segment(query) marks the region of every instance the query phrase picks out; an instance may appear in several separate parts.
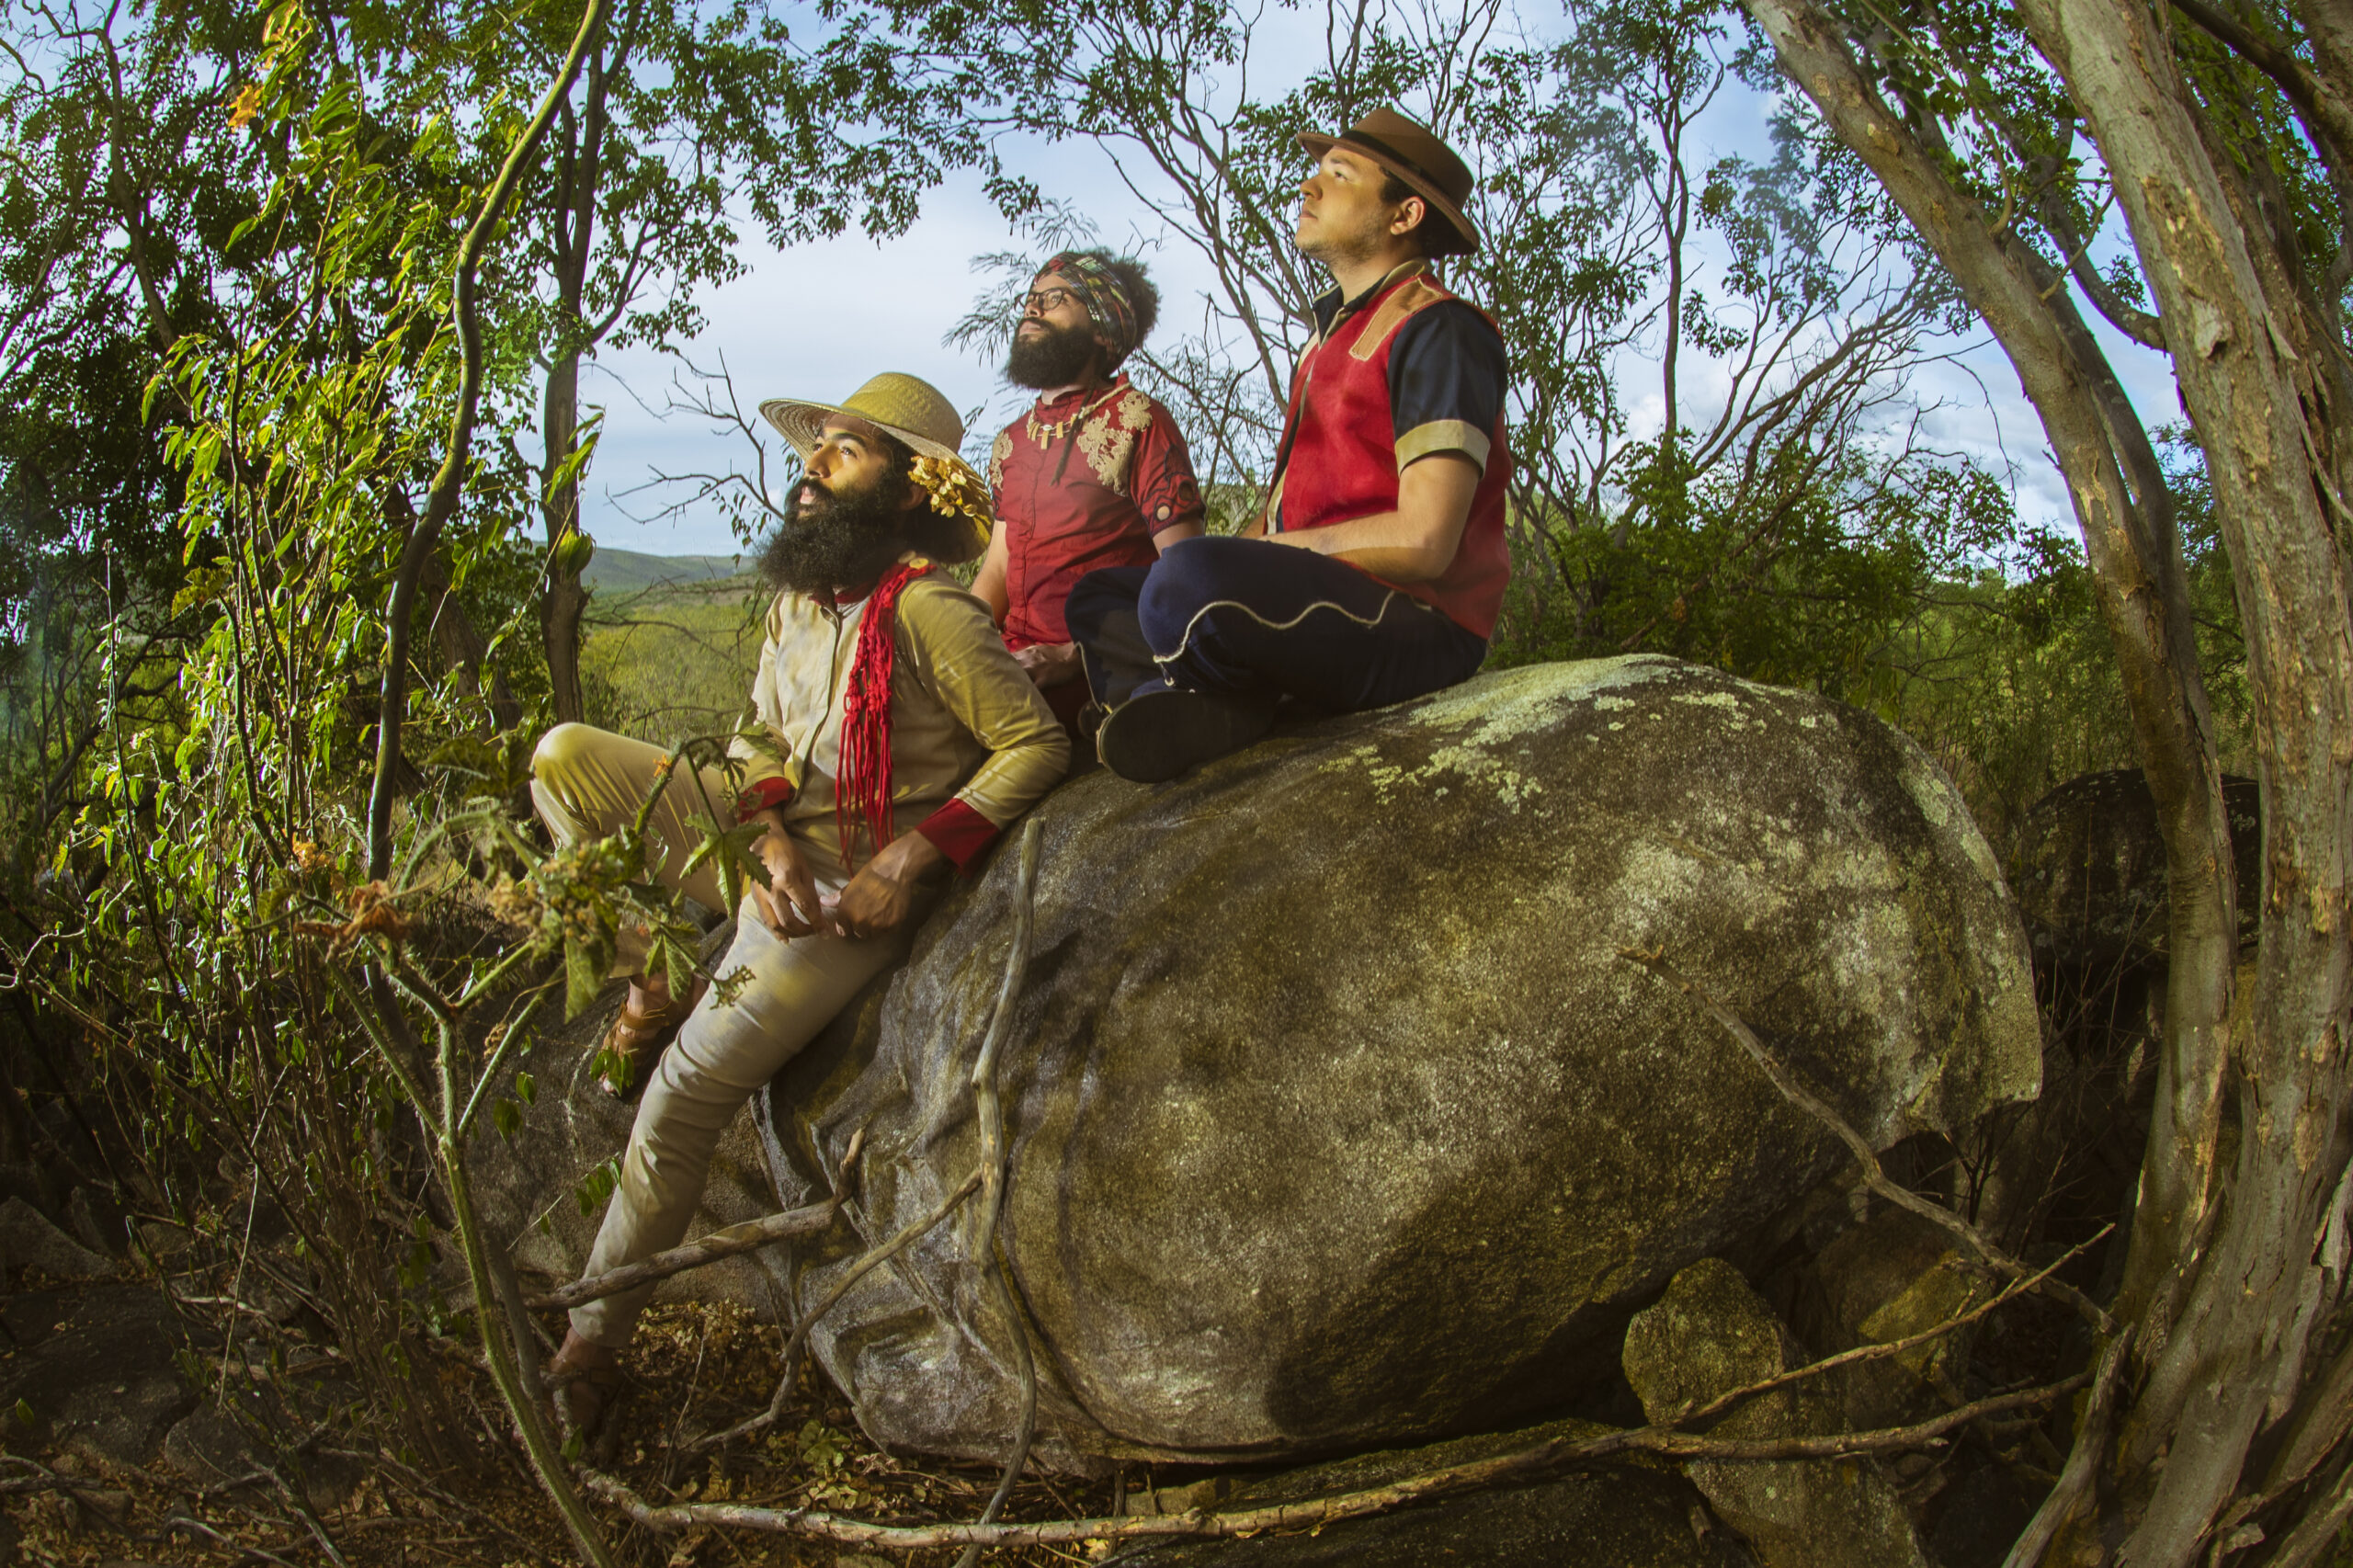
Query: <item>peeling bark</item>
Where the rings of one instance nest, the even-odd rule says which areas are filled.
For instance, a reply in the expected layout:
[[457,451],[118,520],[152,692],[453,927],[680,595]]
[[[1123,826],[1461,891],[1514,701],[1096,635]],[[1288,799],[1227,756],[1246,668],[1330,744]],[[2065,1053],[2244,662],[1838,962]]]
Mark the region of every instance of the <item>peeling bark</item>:
[[[2236,1526],[2263,1498],[2238,1499],[2257,1438],[2275,1426],[2273,1485],[2317,1471],[2341,1443],[2344,1369],[2314,1381],[2307,1362],[2332,1289],[2323,1238],[2347,1191],[2343,1021],[2353,994],[2347,895],[2353,841],[2353,611],[2337,528],[2353,523],[2342,343],[2295,264],[2292,244],[2180,81],[2156,17],[2133,0],[2020,0],[2021,19],[2075,100],[2114,183],[2207,463],[2245,630],[2265,825],[2259,954],[2237,1061],[2226,1031],[2236,945],[2234,877],[2211,732],[2186,602],[2179,547],[2146,436],[2051,268],[1994,223],[1876,90],[1816,0],[1747,0],[1789,71],[1900,204],[2000,340],[2036,406],[2074,498],[2165,833],[2172,892],[2167,1024],[2157,1106],[2116,1316],[2137,1328],[2143,1375],[2105,1460],[2107,1484],[2061,1536],[2056,1558],[2177,1568],[2198,1560],[2217,1519]],[[2299,2],[2314,64],[2294,85],[2325,150],[2347,90],[2353,26]],[[2227,1070],[2241,1132],[2232,1170],[2216,1170]]]

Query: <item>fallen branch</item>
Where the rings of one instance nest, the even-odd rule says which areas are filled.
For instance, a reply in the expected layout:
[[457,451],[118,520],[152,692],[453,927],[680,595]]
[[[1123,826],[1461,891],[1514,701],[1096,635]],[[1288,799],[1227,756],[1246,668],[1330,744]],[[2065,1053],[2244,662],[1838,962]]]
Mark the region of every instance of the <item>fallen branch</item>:
[[[1620,955],[1684,991],[1733,1036],[1790,1103],[1815,1118],[1846,1143],[1864,1173],[1865,1183],[1874,1194],[1949,1232],[1997,1272],[2013,1281],[2028,1278],[2034,1273],[1961,1216],[1898,1185],[1884,1176],[1875,1150],[1836,1109],[1803,1086],[1768,1049],[1746,1023],[1664,959],[1663,949],[1621,949]],[[2041,1278],[2037,1288],[2069,1305],[2103,1335],[2114,1335],[2119,1326],[2108,1312],[2076,1289],[2054,1278]]]
[[1850,1365],[1903,1354],[1984,1317],[2002,1305],[2040,1286],[2052,1274],[2103,1239],[2115,1228],[2112,1222],[2033,1276],[2014,1282],[1984,1302],[1911,1335],[1884,1343],[1869,1344],[1809,1363],[1723,1394],[1677,1417],[1678,1424],[1691,1424],[1711,1417],[1749,1398]]
[[839,1199],[835,1199],[730,1226],[684,1244],[526,1300],[525,1305],[534,1311],[568,1310],[638,1286],[759,1248],[774,1242],[826,1230],[838,1213]]
[[1222,1513],[1200,1507],[1187,1514],[998,1524],[881,1525],[813,1509],[774,1509],[731,1504],[649,1505],[619,1478],[589,1469],[582,1471],[583,1485],[649,1528],[670,1531],[706,1526],[755,1529],[902,1551],[955,1546],[1056,1545],[1154,1537],[1232,1537],[1281,1529],[1310,1529],[1433,1498],[1517,1482],[1629,1453],[1652,1453],[1677,1459],[1736,1462],[1832,1459],[1932,1447],[1952,1429],[1989,1415],[2051,1403],[2083,1385],[2091,1374],[2086,1373],[2049,1385],[1989,1397],[1911,1426],[1855,1433],[1767,1439],[1723,1439],[1654,1426],[1581,1439],[1557,1438],[1524,1450],[1415,1475],[1385,1485],[1330,1497]]

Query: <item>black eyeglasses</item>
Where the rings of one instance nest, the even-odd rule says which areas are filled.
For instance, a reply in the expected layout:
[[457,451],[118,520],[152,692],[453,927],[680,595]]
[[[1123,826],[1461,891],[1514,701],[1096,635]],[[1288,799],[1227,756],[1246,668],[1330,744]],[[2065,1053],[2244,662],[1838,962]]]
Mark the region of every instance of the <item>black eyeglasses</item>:
[[1021,296],[1018,301],[1023,315],[1042,314],[1059,308],[1065,302],[1079,298],[1077,292],[1072,289],[1057,287],[1046,290],[1029,291]]

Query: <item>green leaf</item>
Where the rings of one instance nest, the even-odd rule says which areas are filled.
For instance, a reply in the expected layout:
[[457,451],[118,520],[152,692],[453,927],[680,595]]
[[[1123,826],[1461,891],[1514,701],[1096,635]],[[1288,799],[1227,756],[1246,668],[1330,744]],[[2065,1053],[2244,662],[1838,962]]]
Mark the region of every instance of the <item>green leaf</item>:
[[522,1109],[512,1101],[502,1097],[493,1103],[493,1121],[502,1141],[511,1141],[521,1127],[523,1120]]
[[604,986],[607,963],[594,948],[600,945],[568,937],[564,945],[566,978],[566,1020],[570,1021],[595,1002]]
[[532,1074],[527,1072],[517,1072],[515,1076],[514,1086],[517,1097],[525,1106],[536,1104],[536,1081]]

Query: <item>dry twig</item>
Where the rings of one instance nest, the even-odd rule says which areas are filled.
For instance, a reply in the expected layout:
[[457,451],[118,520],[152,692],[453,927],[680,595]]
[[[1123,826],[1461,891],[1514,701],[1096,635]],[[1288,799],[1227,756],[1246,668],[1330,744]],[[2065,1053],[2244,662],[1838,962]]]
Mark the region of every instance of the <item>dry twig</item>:
[[[999,1483],[979,1518],[983,1525],[995,1520],[1027,1461],[1035,1435],[1038,1390],[1034,1356],[998,1252],[995,1231],[1005,1200],[1010,1157],[995,1068],[1026,971],[1033,916],[1035,887],[1042,827],[1033,813],[1027,823],[1021,841],[1012,945],[995,1009],[970,1074],[980,1133],[983,1199],[972,1253],[984,1270],[1010,1338],[1023,1403],[1017,1439]],[[982,1549],[976,1542],[960,1556],[956,1568],[975,1568]]]
[[776,1392],[767,1409],[733,1426],[699,1440],[689,1451],[701,1451],[766,1429],[780,1419],[790,1400],[799,1357],[814,1324],[867,1274],[948,1219],[970,1197],[982,1187],[982,1173],[976,1169],[931,1212],[913,1222],[858,1259],[797,1325],[783,1352],[783,1369]]

